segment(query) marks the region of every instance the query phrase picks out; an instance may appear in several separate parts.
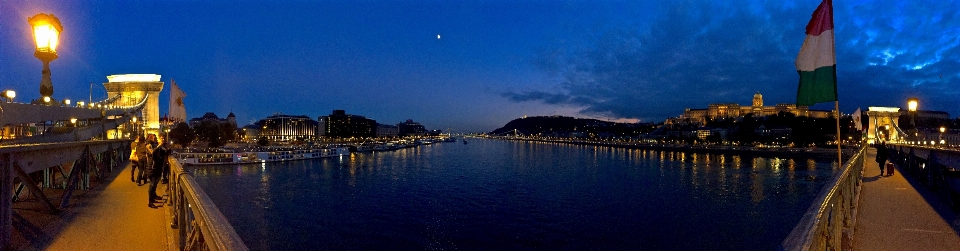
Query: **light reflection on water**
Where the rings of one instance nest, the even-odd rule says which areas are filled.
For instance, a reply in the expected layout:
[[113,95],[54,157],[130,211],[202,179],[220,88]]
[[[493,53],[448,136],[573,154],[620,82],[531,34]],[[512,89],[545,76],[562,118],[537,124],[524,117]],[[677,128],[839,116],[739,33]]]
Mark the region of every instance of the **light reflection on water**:
[[[830,163],[807,159],[760,158],[696,153],[683,153],[575,145],[472,139],[469,145],[444,143],[389,152],[355,154],[334,158],[307,161],[193,168],[196,178],[251,249],[294,250],[337,249],[496,249],[645,249],[668,250],[773,250],[789,232],[824,183],[836,170]],[[806,168],[795,168],[797,161],[805,161]]]

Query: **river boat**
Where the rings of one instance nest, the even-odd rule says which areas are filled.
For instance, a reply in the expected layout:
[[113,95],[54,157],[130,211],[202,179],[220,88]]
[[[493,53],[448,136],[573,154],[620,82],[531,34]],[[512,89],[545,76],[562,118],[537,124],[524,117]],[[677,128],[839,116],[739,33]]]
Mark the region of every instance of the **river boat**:
[[349,148],[345,146],[326,146],[324,147],[264,147],[249,149],[226,149],[222,148],[202,149],[185,149],[173,155],[181,164],[188,165],[213,165],[276,162],[312,159],[349,155]]

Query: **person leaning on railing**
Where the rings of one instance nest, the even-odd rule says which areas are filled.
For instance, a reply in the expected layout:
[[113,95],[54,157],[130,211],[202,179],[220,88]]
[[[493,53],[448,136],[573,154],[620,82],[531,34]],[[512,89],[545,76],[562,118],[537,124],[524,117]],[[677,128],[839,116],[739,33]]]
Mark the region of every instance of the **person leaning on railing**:
[[148,170],[150,182],[150,186],[148,190],[149,207],[154,208],[154,202],[163,198],[156,194],[156,189],[161,177],[163,165],[165,165],[169,152],[166,140],[161,140],[157,146],[152,152],[152,158],[153,166]]

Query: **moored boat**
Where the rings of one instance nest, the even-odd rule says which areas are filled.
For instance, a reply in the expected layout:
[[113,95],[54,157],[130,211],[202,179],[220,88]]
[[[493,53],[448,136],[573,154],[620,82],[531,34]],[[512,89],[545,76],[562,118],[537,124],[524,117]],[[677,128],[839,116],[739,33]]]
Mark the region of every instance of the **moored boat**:
[[173,155],[181,164],[188,165],[211,165],[274,162],[311,159],[349,155],[349,149],[345,146],[326,146],[324,147],[265,147],[250,149],[226,149],[222,148],[202,149],[185,149]]

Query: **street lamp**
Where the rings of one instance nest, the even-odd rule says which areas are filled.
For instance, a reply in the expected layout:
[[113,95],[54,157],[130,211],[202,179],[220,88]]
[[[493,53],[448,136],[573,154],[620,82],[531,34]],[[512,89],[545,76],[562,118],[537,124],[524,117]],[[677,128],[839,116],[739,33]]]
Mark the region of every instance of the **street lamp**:
[[62,31],[62,26],[58,18],[51,14],[39,13],[27,19],[32,28],[36,44],[35,56],[43,62],[42,78],[40,84],[40,95],[43,97],[51,97],[53,94],[53,89],[49,65],[50,61],[55,60],[58,56],[56,50],[59,40],[59,36]]
[[9,100],[7,101],[12,103],[16,95],[15,91],[11,90],[7,90],[3,92],[3,96],[7,98]]
[[918,103],[919,99],[915,97],[912,97],[907,99],[908,110],[911,120],[910,124],[911,126],[911,132],[913,132],[915,137],[918,137],[917,133],[916,122],[915,123],[917,113]]

